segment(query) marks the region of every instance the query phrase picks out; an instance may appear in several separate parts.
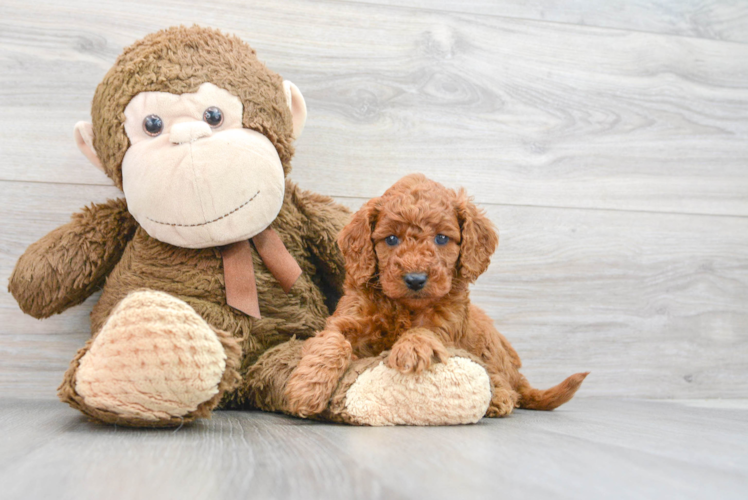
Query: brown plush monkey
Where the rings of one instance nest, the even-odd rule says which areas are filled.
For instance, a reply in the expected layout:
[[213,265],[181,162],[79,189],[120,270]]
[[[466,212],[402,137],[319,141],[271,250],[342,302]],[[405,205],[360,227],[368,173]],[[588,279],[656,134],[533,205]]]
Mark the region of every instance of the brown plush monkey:
[[[288,411],[282,388],[299,360],[304,339],[321,329],[342,288],[344,267],[335,239],[349,213],[327,197],[301,190],[287,178],[295,140],[305,124],[306,106],[298,89],[264,66],[245,42],[212,29],[178,27],[151,34],[125,50],[97,88],[92,107],[93,122],[75,125],[76,142],[83,153],[124,191],[125,198],[92,205],[30,247],[20,259],[8,286],[24,312],[42,319],[82,302],[96,290],[104,290],[91,315],[92,337],[73,359],[58,393],[61,399],[96,420],[134,426],[174,426],[208,415],[216,406]],[[379,399],[369,405],[379,414],[390,412],[384,423],[423,423],[423,411],[438,424],[476,421],[486,410],[465,405],[465,394],[474,391],[478,407],[491,395],[481,388],[486,374],[479,368],[470,373],[444,371],[422,380],[393,381],[400,399]],[[347,412],[350,388],[354,387],[359,402],[382,391],[381,382],[360,377],[382,360],[373,358],[354,362],[343,377],[323,418],[353,423],[368,423],[364,414]],[[456,377],[466,377],[466,385],[440,394],[440,404],[404,414],[396,408],[416,404],[412,396],[428,386],[437,391]]]

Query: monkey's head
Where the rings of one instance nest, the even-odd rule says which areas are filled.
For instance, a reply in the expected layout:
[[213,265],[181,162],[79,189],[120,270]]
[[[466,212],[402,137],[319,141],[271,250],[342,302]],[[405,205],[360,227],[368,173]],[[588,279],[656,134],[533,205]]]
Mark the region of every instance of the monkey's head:
[[306,105],[296,86],[267,69],[256,57],[255,51],[237,37],[195,26],[170,28],[147,36],[124,50],[97,89],[92,104],[92,123],[79,122],[75,127],[76,144],[91,162],[106,173],[125,194],[130,212],[150,236],[170,244],[190,248],[218,246],[250,238],[265,229],[276,218],[284,200],[285,176],[289,173],[294,140],[301,133],[306,119]]

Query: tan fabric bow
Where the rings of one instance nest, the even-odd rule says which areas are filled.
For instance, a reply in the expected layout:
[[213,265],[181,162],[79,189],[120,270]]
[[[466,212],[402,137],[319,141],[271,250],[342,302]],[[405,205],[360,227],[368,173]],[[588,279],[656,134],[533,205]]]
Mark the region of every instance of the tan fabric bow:
[[[252,257],[252,252],[249,240],[243,240],[220,248],[223,262],[227,304],[257,319],[261,318]],[[264,264],[280,284],[284,291],[288,293],[301,274],[302,270],[291,254],[287,250],[279,236],[272,228],[268,227],[251,239]]]

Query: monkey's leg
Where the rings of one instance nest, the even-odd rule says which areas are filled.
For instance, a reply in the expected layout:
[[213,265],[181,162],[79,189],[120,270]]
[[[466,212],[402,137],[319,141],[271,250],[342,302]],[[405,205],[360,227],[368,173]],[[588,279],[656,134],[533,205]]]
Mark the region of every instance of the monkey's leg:
[[138,291],[130,294],[119,303],[96,336],[87,342],[73,360],[58,391],[60,399],[98,421],[123,425],[147,427],[164,427],[177,426],[201,417],[208,417],[225,392],[235,387],[240,381],[238,370],[241,353],[239,345],[228,333],[213,329],[186,303],[164,292]]
[[[440,363],[419,374],[403,374],[386,366],[384,362],[389,353],[353,361],[339,380],[326,409],[321,413],[310,418],[357,425],[384,426],[389,425],[449,425],[474,423],[481,419],[488,409],[492,394],[489,377],[483,366],[466,351],[449,349],[451,356],[445,363]],[[294,414],[285,396],[285,385],[301,358],[303,341],[292,340],[267,351],[250,369],[241,390],[249,406],[265,410]]]

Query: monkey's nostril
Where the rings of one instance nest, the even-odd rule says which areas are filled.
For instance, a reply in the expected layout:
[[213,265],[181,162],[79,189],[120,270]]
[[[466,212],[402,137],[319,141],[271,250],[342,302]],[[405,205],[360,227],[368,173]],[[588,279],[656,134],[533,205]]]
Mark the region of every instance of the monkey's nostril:
[[403,279],[409,289],[416,291],[421,290],[425,285],[427,281],[427,273],[409,273],[404,275]]

